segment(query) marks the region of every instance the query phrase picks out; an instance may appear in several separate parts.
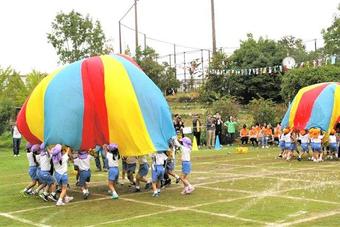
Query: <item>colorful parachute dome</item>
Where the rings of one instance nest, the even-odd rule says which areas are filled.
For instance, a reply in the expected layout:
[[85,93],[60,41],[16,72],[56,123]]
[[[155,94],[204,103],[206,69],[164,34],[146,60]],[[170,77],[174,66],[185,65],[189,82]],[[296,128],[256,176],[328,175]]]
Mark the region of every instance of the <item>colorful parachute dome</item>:
[[75,149],[87,150],[106,143],[115,143],[119,145],[120,154],[128,156],[148,154],[157,151],[163,151],[168,149],[168,140],[176,134],[173,127],[170,109],[162,93],[159,89],[130,57],[119,55],[104,55],[81,60],[65,66],[55,71],[40,82],[25,102],[17,118],[18,129],[31,144],[44,142],[48,145],[53,144],[60,144],[67,145]]
[[297,94],[290,105],[282,121],[282,125],[285,129],[285,127],[295,128],[300,130],[304,129],[317,128],[323,129],[321,130],[328,132],[335,127],[336,123],[340,120],[340,82],[328,82],[326,83],[321,83],[302,88]]

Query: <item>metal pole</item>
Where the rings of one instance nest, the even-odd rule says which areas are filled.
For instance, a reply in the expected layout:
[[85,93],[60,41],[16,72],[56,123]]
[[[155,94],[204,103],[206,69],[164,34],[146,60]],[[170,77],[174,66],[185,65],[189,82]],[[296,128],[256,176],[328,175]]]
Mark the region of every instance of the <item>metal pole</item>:
[[120,54],[122,54],[122,44],[121,29],[121,23],[119,20],[119,46]]
[[137,0],[133,1],[136,3],[134,3],[135,9],[135,39],[136,51],[138,47],[138,28],[137,13]]
[[201,58],[202,72],[202,82],[204,85],[204,70],[203,57],[203,49],[201,49]]
[[171,54],[169,54],[169,65],[171,69]]
[[316,52],[317,49],[317,39],[314,39],[314,46]]
[[186,65],[185,52],[183,52],[184,56],[184,81],[186,85]]
[[174,59],[175,73],[176,71],[176,44],[174,44]]
[[214,4],[214,0],[211,0],[211,9],[212,25],[212,43],[213,51],[213,55],[215,55],[216,51],[216,36],[215,23],[215,19]]
[[144,34],[144,50],[145,50],[147,46],[146,39],[146,34]]
[[209,49],[208,52],[208,73],[210,73],[210,67],[211,59],[211,55],[210,57],[211,53]]

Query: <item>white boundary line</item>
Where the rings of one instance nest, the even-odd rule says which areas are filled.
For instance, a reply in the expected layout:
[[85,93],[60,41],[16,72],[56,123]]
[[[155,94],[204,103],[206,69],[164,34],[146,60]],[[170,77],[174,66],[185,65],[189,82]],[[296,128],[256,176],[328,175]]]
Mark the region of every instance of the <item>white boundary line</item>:
[[0,213],[0,216],[8,218],[19,222],[35,226],[42,227],[49,227],[49,225],[42,224],[33,222],[29,220],[23,218],[17,217],[7,213]]
[[275,222],[274,226],[289,226],[298,224],[312,221],[327,217],[333,216],[339,214],[340,214],[340,211],[338,210],[334,210],[336,211],[330,211],[318,214],[314,214],[312,217],[308,217],[306,218],[300,219],[290,222],[283,223],[281,224],[276,224]]

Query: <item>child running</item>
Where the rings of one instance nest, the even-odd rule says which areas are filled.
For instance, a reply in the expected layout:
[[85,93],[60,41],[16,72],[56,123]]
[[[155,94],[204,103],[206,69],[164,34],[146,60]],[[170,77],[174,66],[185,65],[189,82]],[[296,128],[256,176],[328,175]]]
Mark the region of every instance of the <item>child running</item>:
[[335,134],[335,130],[333,128],[330,132],[329,139],[329,145],[330,153],[331,157],[338,157],[337,148],[338,150],[337,143],[337,138]]
[[103,146],[106,158],[107,158],[109,170],[108,171],[108,185],[109,189],[112,194],[111,198],[114,199],[118,199],[119,197],[115,189],[115,185],[118,181],[119,175],[119,167],[118,169],[120,156],[119,154],[118,145],[116,144],[108,144],[110,145],[105,145]]
[[136,181],[135,192],[140,192],[140,182],[142,182],[146,183],[145,185],[145,189],[147,190],[151,188],[152,182],[146,178],[147,175],[149,170],[149,166],[147,161],[146,156],[139,156],[137,157],[139,164],[139,170],[136,176]]
[[79,186],[80,186],[83,193],[83,198],[86,199],[87,199],[90,193],[88,189],[88,184],[90,181],[91,175],[90,164],[90,160],[94,159],[94,157],[90,155],[87,151],[81,151],[79,152],[78,153],[78,157],[79,177]]
[[27,157],[29,164],[29,175],[31,179],[31,183],[27,186],[25,188],[22,192],[26,195],[30,195],[34,194],[33,188],[38,182],[37,169],[39,165],[36,160],[35,157],[34,152],[38,151],[40,149],[40,145],[38,144],[33,145],[33,146],[29,143],[26,144]]
[[58,184],[61,188],[61,192],[58,200],[56,204],[58,206],[62,206],[66,204],[64,203],[68,203],[73,200],[73,197],[67,196],[68,174],[67,176],[68,164],[68,160],[71,158],[72,161],[72,155],[71,150],[68,146],[66,149],[62,149],[62,147],[60,144],[56,144],[50,151],[51,155],[52,155],[52,159],[54,166],[55,171],[54,175]]
[[192,147],[192,145],[191,140],[187,137],[185,137],[181,139],[183,146],[181,146],[182,158],[182,172],[181,179],[184,185],[184,188],[181,194],[188,194],[192,193],[195,189],[190,183],[188,180],[188,176],[191,171],[191,166],[190,155]]
[[136,170],[137,158],[136,156],[130,156],[126,158],[127,168],[127,175],[128,179],[130,182],[129,188],[130,187],[136,185],[134,177],[135,171]]
[[308,130],[301,130],[299,134],[299,138],[301,142],[301,144],[302,152],[299,154],[298,161],[301,161],[302,160],[302,156],[303,154],[307,154],[308,156],[309,152],[309,139],[310,139],[309,137]]
[[312,146],[313,152],[313,161],[316,162],[322,162],[323,160],[322,146],[321,141],[322,143],[323,135],[321,133],[320,129],[314,129],[313,138],[313,144],[312,142],[313,148]]
[[41,147],[40,156],[40,162],[41,170],[39,174],[39,178],[44,185],[46,185],[46,186],[43,193],[39,195],[43,200],[47,202],[48,200],[49,199],[55,202],[57,202],[56,192],[55,191],[56,187],[55,183],[55,179],[51,174],[51,167],[52,169],[51,162],[51,156],[49,152],[46,149],[44,144],[41,144],[40,149]]
[[164,170],[164,165],[166,161],[167,157],[164,152],[160,152],[159,154],[158,152],[156,153],[151,155],[152,159],[152,179],[153,197],[159,197],[160,195],[161,189],[161,181],[163,180],[164,176],[165,168]]

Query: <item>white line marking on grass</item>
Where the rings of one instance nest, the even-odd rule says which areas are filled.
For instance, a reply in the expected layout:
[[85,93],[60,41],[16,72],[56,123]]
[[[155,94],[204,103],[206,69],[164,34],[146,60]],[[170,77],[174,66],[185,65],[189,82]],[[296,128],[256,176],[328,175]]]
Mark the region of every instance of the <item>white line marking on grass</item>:
[[[340,211],[338,210],[334,211],[330,211],[322,213],[316,214],[315,214],[311,217],[306,218],[297,220],[290,222],[288,222],[280,224],[274,223],[273,225],[276,226],[289,226],[302,223],[308,222],[316,220],[327,217],[333,216],[339,214],[340,214]],[[268,225],[271,226],[273,226],[272,225]]]
[[207,211],[192,209],[188,208],[187,210],[192,211],[198,213],[206,214],[214,216],[224,217],[241,221],[250,222],[265,225],[270,225],[273,223],[264,222],[252,219],[249,219],[227,214],[217,213]]
[[[31,208],[25,209],[14,211],[9,212],[6,214],[13,214],[27,212],[37,210],[48,208],[56,207],[55,203],[54,205],[43,206]],[[105,197],[101,198],[87,200],[84,200],[67,203],[69,204],[66,206],[71,206],[75,204],[90,202],[94,201],[98,201],[102,200],[111,199],[110,197]]]
[[167,213],[177,211],[182,209],[171,209],[163,211],[156,212],[142,215],[139,215],[131,217],[120,219],[104,222],[86,226],[87,227],[92,227],[100,225],[110,224],[119,222],[132,220],[141,218],[153,216],[155,215]]
[[0,217],[1,216],[17,221],[22,223],[29,224],[34,226],[43,227],[49,227],[49,225],[42,224],[40,223],[36,223],[26,219],[14,216],[10,214],[6,213],[0,213]]

